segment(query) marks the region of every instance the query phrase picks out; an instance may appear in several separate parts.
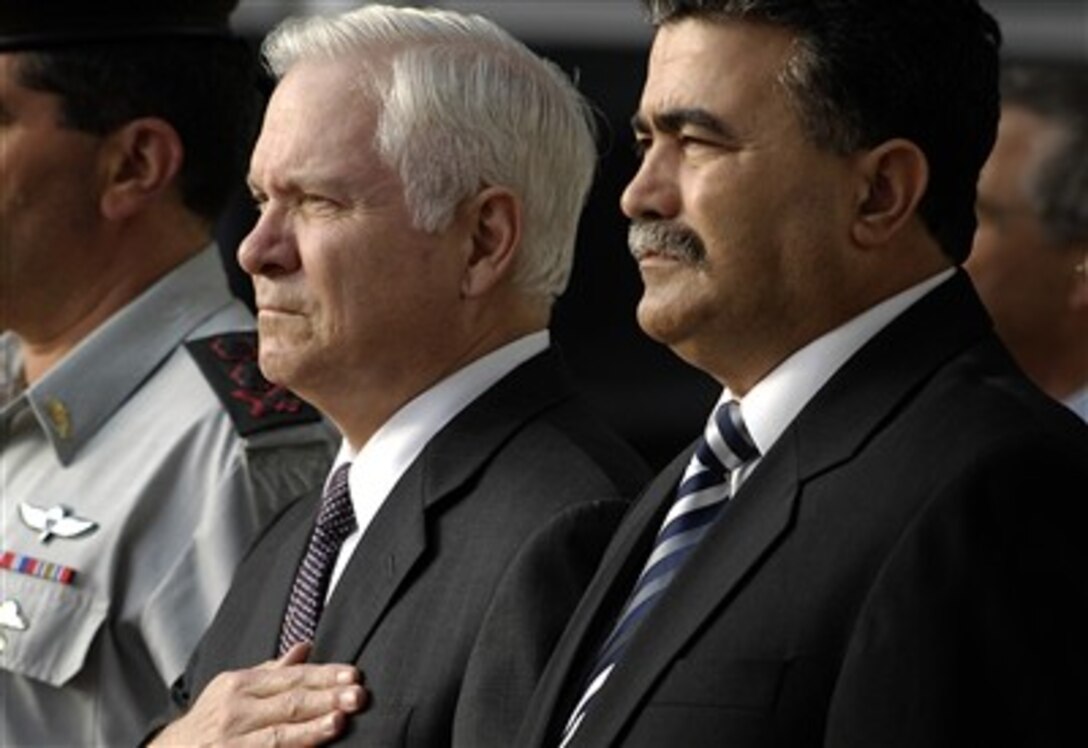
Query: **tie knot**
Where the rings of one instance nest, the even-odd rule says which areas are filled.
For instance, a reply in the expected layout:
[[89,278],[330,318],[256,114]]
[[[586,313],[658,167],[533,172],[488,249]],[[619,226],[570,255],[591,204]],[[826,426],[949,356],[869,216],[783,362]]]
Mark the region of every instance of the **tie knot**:
[[758,457],[760,453],[744,424],[738,401],[730,400],[718,407],[708,422],[702,438],[698,442],[693,459],[704,470],[719,478],[740,466]]
[[744,422],[739,403],[735,400],[730,400],[717,408],[707,428],[706,437],[715,453],[726,467],[731,470],[759,457],[760,453]]
[[350,470],[350,463],[344,463],[338,467],[330,478],[322,498],[316,522],[315,532],[328,538],[343,539],[352,533],[357,527],[351,499],[348,479]]

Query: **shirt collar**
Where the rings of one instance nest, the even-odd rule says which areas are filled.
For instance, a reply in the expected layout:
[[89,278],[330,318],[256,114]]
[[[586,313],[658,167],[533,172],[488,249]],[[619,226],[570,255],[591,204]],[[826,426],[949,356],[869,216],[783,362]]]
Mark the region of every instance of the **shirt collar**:
[[1083,420],[1088,422],[1088,384],[1086,386],[1064,399],[1063,403],[1077,414]]
[[548,348],[551,336],[546,329],[520,338],[478,359],[431,387],[403,406],[376,432],[356,455],[344,439],[329,476],[342,462],[353,461],[348,482],[359,528],[365,528],[395,485],[435,435],[461,411],[519,365]]
[[[763,378],[740,401],[741,411],[746,425],[761,454],[765,455],[805,406],[844,363],[881,330],[913,304],[954,275],[954,268],[949,268],[879,303],[837,328],[816,339],[794,353]],[[726,402],[734,396],[726,387],[718,403]]]
[[[211,245],[170,272],[90,334],[39,380],[0,409],[0,417],[4,417],[25,397],[38,423],[49,439],[61,464],[69,464],[80,449],[199,324],[231,301],[231,296],[215,245]],[[2,353],[9,383],[20,376],[21,367],[15,337],[7,333],[3,341]]]

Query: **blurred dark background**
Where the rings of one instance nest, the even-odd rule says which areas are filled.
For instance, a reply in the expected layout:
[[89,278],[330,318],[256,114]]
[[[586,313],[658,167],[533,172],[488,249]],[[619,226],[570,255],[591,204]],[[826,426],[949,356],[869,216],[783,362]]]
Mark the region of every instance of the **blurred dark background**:
[[[598,111],[600,161],[597,179],[581,224],[574,274],[569,289],[557,306],[552,338],[564,352],[582,390],[598,411],[635,445],[655,469],[663,465],[699,433],[720,388],[712,379],[681,362],[667,349],[647,339],[638,328],[633,313],[642,288],[636,267],[626,251],[626,222],[618,208],[619,195],[636,166],[628,123],[637,105],[651,36],[636,0],[534,0],[492,0],[488,2],[398,3],[402,5],[434,5],[486,15],[569,72]],[[984,0],[983,4],[999,18],[1006,37],[1005,54],[1011,58],[1055,58],[1088,62],[1088,0]],[[236,27],[256,44],[271,26],[287,15],[336,12],[360,5],[356,1],[243,0],[235,18]],[[255,218],[245,192],[240,188],[235,205],[220,226],[219,239],[236,293],[252,304],[252,290],[233,258],[234,249]]]

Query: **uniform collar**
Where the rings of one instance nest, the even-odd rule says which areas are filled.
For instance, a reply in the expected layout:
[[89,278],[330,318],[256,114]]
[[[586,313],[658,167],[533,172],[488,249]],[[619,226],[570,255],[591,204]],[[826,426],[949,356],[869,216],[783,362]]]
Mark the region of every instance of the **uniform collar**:
[[[212,245],[168,273],[77,345],[63,360],[36,383],[3,404],[0,415],[5,420],[24,397],[42,431],[47,435],[61,464],[70,464],[79,450],[201,322],[232,301],[216,248]],[[14,395],[22,372],[17,340],[7,333],[0,342],[0,362],[3,367],[1,386]]]

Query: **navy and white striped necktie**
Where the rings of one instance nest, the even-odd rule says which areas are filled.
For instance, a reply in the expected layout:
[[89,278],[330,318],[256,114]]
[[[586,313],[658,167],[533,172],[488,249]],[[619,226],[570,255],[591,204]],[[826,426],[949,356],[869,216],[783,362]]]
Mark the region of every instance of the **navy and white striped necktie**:
[[640,624],[654,607],[683,564],[706,533],[730,497],[730,476],[733,470],[758,457],[759,453],[742,421],[738,402],[730,400],[717,408],[696,448],[677,489],[676,496],[655,539],[652,551],[611,633],[599,650],[582,695],[572,712],[563,732],[559,748],[564,748],[577,730],[593,698],[601,689]]

